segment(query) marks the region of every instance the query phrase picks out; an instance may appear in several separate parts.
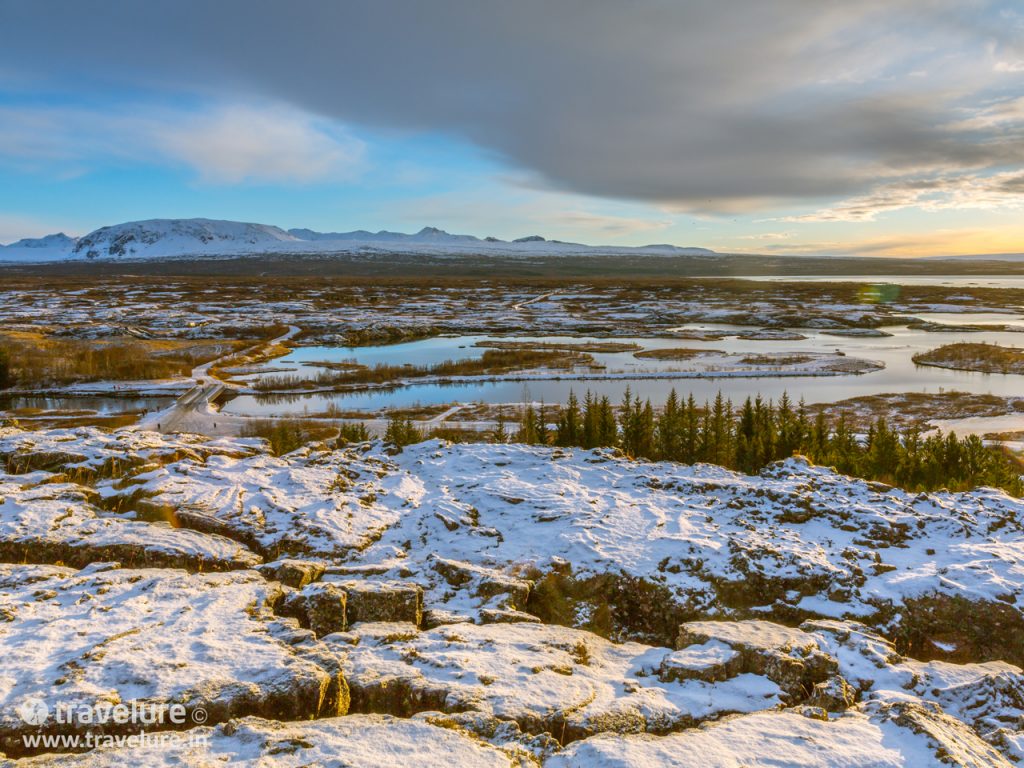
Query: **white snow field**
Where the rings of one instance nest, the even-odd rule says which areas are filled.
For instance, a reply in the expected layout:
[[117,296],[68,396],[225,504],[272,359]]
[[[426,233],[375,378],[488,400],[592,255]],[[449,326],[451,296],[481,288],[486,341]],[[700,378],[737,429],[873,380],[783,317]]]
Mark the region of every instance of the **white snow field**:
[[[1024,760],[1024,566],[1024,502],[992,489],[914,494],[843,476],[794,457],[751,477],[707,465],[635,462],[609,452],[429,441],[398,451],[377,441],[338,449],[321,443],[275,458],[262,441],[84,428],[31,432],[11,427],[0,430],[0,745],[9,765],[390,766],[420,765],[817,767],[1008,766]],[[189,721],[158,749],[129,741],[139,726],[32,724],[19,715],[38,699],[48,705],[178,704],[204,712],[204,723]],[[93,751],[32,746],[25,738],[63,733],[109,737]]]

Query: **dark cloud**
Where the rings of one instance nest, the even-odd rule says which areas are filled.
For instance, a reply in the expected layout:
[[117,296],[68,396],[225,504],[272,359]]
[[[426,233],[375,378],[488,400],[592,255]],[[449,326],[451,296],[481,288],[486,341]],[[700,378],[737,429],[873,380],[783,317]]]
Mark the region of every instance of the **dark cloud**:
[[267,0],[37,2],[2,5],[5,44],[0,51],[0,69],[47,78],[53,88],[73,83],[84,94],[113,85],[150,92],[160,89],[238,101],[262,97],[285,101],[323,116],[389,130],[442,132],[464,138],[553,186],[583,193],[709,210],[735,209],[762,202],[864,194],[880,180],[1020,165],[1021,124],[964,125],[974,99],[998,99],[1024,84],[1024,73],[995,73],[998,55],[1017,56],[1020,38],[997,3],[956,0],[780,0],[697,1],[517,0],[513,2],[408,0],[271,2]]
[[999,191],[1005,192],[1011,194],[1024,195],[1024,173],[1018,175],[1006,178],[1001,180],[998,185]]

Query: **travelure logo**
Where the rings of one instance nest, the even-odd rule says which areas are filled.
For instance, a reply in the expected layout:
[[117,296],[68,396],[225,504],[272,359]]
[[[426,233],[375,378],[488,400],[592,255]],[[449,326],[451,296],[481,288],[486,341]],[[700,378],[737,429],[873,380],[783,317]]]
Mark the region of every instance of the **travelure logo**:
[[58,725],[102,725],[106,724],[125,725],[165,725],[180,726],[190,721],[195,724],[204,724],[207,719],[207,711],[200,706],[190,711],[181,703],[172,704],[135,701],[115,704],[105,703],[94,704],[58,702],[51,708],[44,699],[30,696],[14,709],[24,723],[34,726],[41,726],[51,720]]
[[44,724],[49,719],[50,711],[48,705],[42,699],[36,698],[29,698],[17,707],[16,710],[21,719],[27,724],[37,726]]

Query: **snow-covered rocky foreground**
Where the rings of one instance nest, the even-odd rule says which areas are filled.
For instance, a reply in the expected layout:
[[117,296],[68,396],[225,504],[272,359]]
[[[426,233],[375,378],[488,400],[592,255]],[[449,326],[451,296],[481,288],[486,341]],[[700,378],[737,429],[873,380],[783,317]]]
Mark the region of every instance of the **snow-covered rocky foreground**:
[[[1024,502],[994,490],[916,495],[845,477],[793,458],[751,478],[714,467],[632,462],[607,452],[425,442],[398,452],[378,443],[339,448],[318,446],[275,458],[261,442],[88,429],[29,432],[7,427],[0,432],[0,746],[12,765],[161,765],[930,766],[1006,766],[1024,760]],[[26,720],[41,703],[48,708],[179,704],[188,715],[160,747],[123,741],[147,726]],[[89,753],[30,739],[63,734],[108,738]]]

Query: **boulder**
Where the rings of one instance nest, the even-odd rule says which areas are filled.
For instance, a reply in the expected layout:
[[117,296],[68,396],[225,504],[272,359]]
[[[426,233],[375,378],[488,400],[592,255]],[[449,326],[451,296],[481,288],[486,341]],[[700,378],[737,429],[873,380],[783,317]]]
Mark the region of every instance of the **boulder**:
[[293,588],[301,588],[321,578],[325,571],[324,563],[317,561],[290,559],[283,559],[262,565],[257,569],[269,579],[273,579]]
[[527,603],[532,585],[529,581],[510,576],[500,571],[461,561],[435,556],[432,560],[433,567],[445,580],[449,585],[468,590],[485,601],[495,597],[503,597],[502,603],[499,607],[516,609],[524,607]]
[[694,679],[715,682],[727,680],[742,673],[743,663],[741,654],[725,643],[711,641],[698,645],[692,645],[669,654],[662,660],[659,671],[659,678],[665,682]]
[[778,684],[794,701],[801,700],[809,694],[814,685],[838,674],[838,661],[821,650],[815,637],[801,630],[759,620],[729,622],[688,622],[680,627],[677,644],[680,649],[712,642],[722,644],[736,651],[740,655],[739,667],[744,672],[763,675]]
[[423,609],[423,589],[418,585],[410,582],[347,579],[338,581],[326,581],[322,583],[342,589],[347,596],[347,610],[349,623],[366,622],[410,622],[418,626],[422,621]]
[[535,623],[540,624],[541,620],[532,614],[517,610],[505,609],[486,608],[479,611],[479,620],[481,624],[508,623]]
[[809,706],[821,708],[828,712],[840,712],[846,710],[854,704],[856,699],[856,692],[845,679],[838,675],[834,675],[825,681],[817,683],[805,703]]

